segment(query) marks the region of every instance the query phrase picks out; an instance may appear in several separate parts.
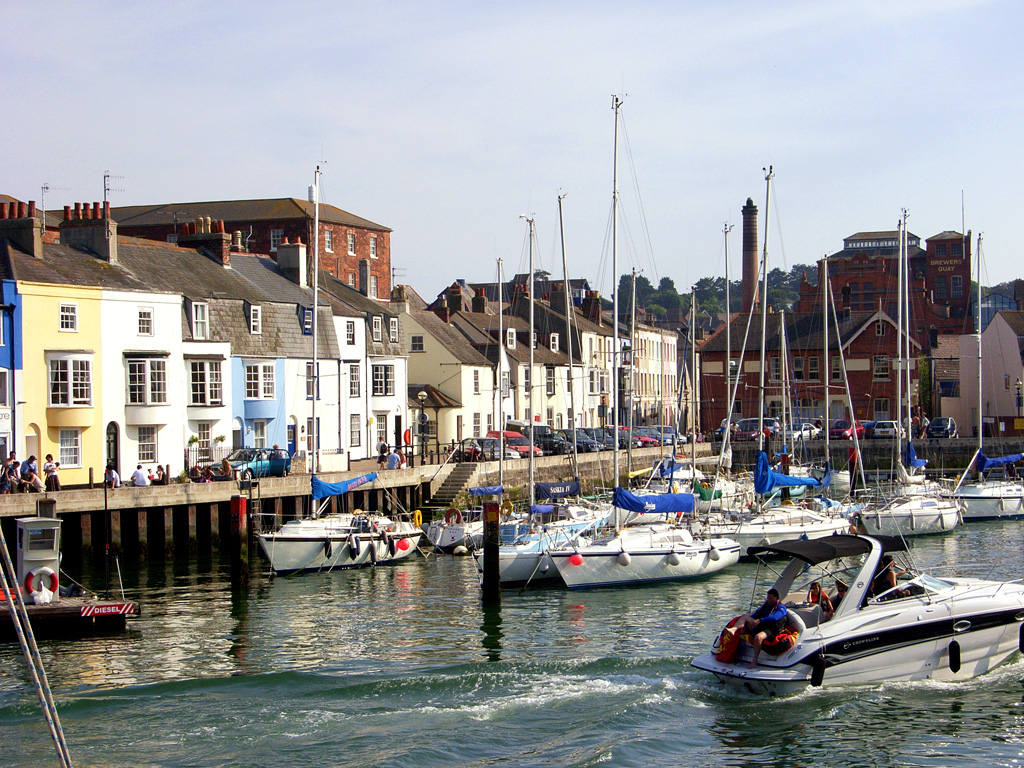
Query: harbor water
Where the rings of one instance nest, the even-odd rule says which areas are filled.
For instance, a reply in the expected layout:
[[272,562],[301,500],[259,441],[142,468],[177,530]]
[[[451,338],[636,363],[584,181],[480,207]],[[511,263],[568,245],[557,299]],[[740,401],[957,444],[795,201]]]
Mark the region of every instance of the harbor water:
[[[226,565],[194,558],[133,570],[122,564],[125,593],[143,604],[143,615],[122,633],[95,638],[39,642],[75,766],[490,766],[975,766],[1017,766],[1024,754],[1024,661],[1017,657],[988,675],[959,683],[923,682],[815,689],[789,698],[767,699],[731,692],[688,663],[705,651],[728,618],[749,608],[756,567],[746,563],[699,582],[573,593],[557,590],[504,592],[500,610],[482,610],[472,558],[414,557],[395,566],[281,578],[257,575],[247,591],[231,590]],[[914,540],[913,553],[919,565],[932,571],[1010,580],[1024,577],[1024,525],[1018,521],[963,525],[951,534]],[[17,644],[0,645],[0,766],[44,766],[58,763]],[[85,575],[94,586],[103,579],[99,573]]]

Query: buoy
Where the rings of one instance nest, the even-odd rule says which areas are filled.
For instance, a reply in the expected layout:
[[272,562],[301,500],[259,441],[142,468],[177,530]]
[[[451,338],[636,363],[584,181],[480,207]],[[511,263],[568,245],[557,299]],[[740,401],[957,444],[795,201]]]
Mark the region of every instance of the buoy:
[[617,560],[618,564],[622,566],[629,566],[631,562],[631,556],[626,552],[622,552],[618,555]]
[[328,535],[325,539],[324,548],[324,552],[325,558],[329,560],[332,556],[333,552],[333,547],[331,538]]
[[771,541],[769,537],[765,536],[766,537],[763,537],[760,543],[763,546],[769,546],[771,545]]
[[716,547],[712,547],[709,551],[709,555],[710,559],[714,561],[718,561],[721,557],[721,553]]
[[358,536],[353,534],[349,537],[350,557],[354,560],[359,557],[361,546],[361,542]]
[[578,553],[575,553],[569,557],[569,561],[572,565],[577,566],[581,565],[583,563],[583,559],[582,555]]
[[469,550],[463,545],[458,545],[453,549],[452,554],[455,555],[465,555],[469,553]]
[[668,564],[674,566],[678,566],[681,561],[679,556],[676,552],[671,552],[667,559]]
[[408,550],[411,545],[407,538],[400,538],[396,543],[396,547],[403,552]]

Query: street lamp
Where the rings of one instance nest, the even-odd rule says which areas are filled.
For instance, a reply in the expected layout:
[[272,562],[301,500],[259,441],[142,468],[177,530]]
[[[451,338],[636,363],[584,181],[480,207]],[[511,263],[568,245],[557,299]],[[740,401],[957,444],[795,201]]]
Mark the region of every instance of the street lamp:
[[425,462],[425,443],[424,439],[425,427],[424,404],[428,396],[426,390],[420,390],[416,396],[420,406],[420,411],[418,431],[420,439],[421,467]]
[[1022,415],[1022,407],[1024,407],[1024,396],[1022,396],[1022,387],[1024,387],[1020,378],[1017,378],[1015,383],[1016,397],[1017,416],[1019,419]]

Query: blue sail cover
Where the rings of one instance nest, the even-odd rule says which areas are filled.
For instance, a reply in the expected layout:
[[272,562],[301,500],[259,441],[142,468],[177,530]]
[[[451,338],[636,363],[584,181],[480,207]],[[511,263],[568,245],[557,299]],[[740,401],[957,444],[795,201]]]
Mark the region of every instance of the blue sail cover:
[[342,495],[360,486],[374,481],[378,475],[377,473],[370,473],[349,480],[336,483],[329,483],[322,481],[314,475],[311,478],[313,500],[318,500],[337,495]]
[[826,470],[824,475],[820,480],[810,476],[793,476],[773,471],[770,466],[767,454],[762,450],[758,455],[755,469],[754,488],[756,493],[762,495],[770,494],[776,487],[823,487],[831,484],[831,469],[826,464]]
[[555,483],[535,482],[535,498],[541,500],[557,500],[569,496],[579,496],[581,492],[581,487],[577,477],[573,481],[567,482]]
[[501,495],[505,492],[502,485],[495,485],[493,486],[487,486],[470,488],[468,493],[472,496]]
[[989,458],[979,452],[975,464],[976,471],[985,472],[993,468],[1012,464],[1024,458],[1024,454],[1013,454],[1000,457]]
[[923,468],[929,461],[917,458],[915,449],[912,442],[908,441],[905,451],[904,463],[907,468],[917,469],[918,468]]
[[641,496],[637,496],[620,487],[615,487],[613,494],[613,506],[629,511],[643,513],[661,513],[667,515],[672,515],[680,513],[692,513],[695,508],[695,496],[689,493],[679,494],[653,494]]

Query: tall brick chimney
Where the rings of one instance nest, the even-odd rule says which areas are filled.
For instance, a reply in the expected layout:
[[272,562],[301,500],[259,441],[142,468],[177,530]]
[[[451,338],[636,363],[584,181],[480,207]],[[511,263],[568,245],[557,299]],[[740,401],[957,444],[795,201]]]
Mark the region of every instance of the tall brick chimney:
[[742,297],[741,312],[749,314],[758,300],[758,240],[757,217],[758,209],[749,197],[742,209],[743,228],[742,233],[742,282],[741,291]]
[[0,240],[6,238],[19,249],[31,255],[35,258],[41,258],[44,227],[44,223],[36,217],[36,206],[34,201],[29,201],[27,208],[24,203],[5,205],[0,202]]
[[487,298],[482,289],[481,291],[472,297],[471,304],[472,312],[480,314],[486,313],[488,302]]
[[591,322],[601,326],[601,320],[602,316],[600,294],[596,291],[588,291],[583,301],[582,310],[583,315]]
[[60,240],[62,244],[84,247],[111,264],[118,264],[117,251],[117,222],[110,218],[109,203],[105,203],[102,213],[98,202],[94,202],[91,209],[88,204],[75,203],[73,214],[69,205],[64,207],[65,219],[60,224]]
[[448,305],[446,300],[443,296],[441,303],[435,310],[435,314],[446,324],[450,323],[451,315],[451,310]]
[[226,233],[223,220],[213,221],[208,217],[199,217],[193,227],[189,227],[186,233],[178,236],[177,244],[182,247],[194,248],[215,261],[225,267],[230,267],[231,236]]
[[277,246],[277,260],[278,268],[286,278],[300,286],[305,287],[309,286],[307,258],[307,248],[298,238],[294,244],[286,238]]

